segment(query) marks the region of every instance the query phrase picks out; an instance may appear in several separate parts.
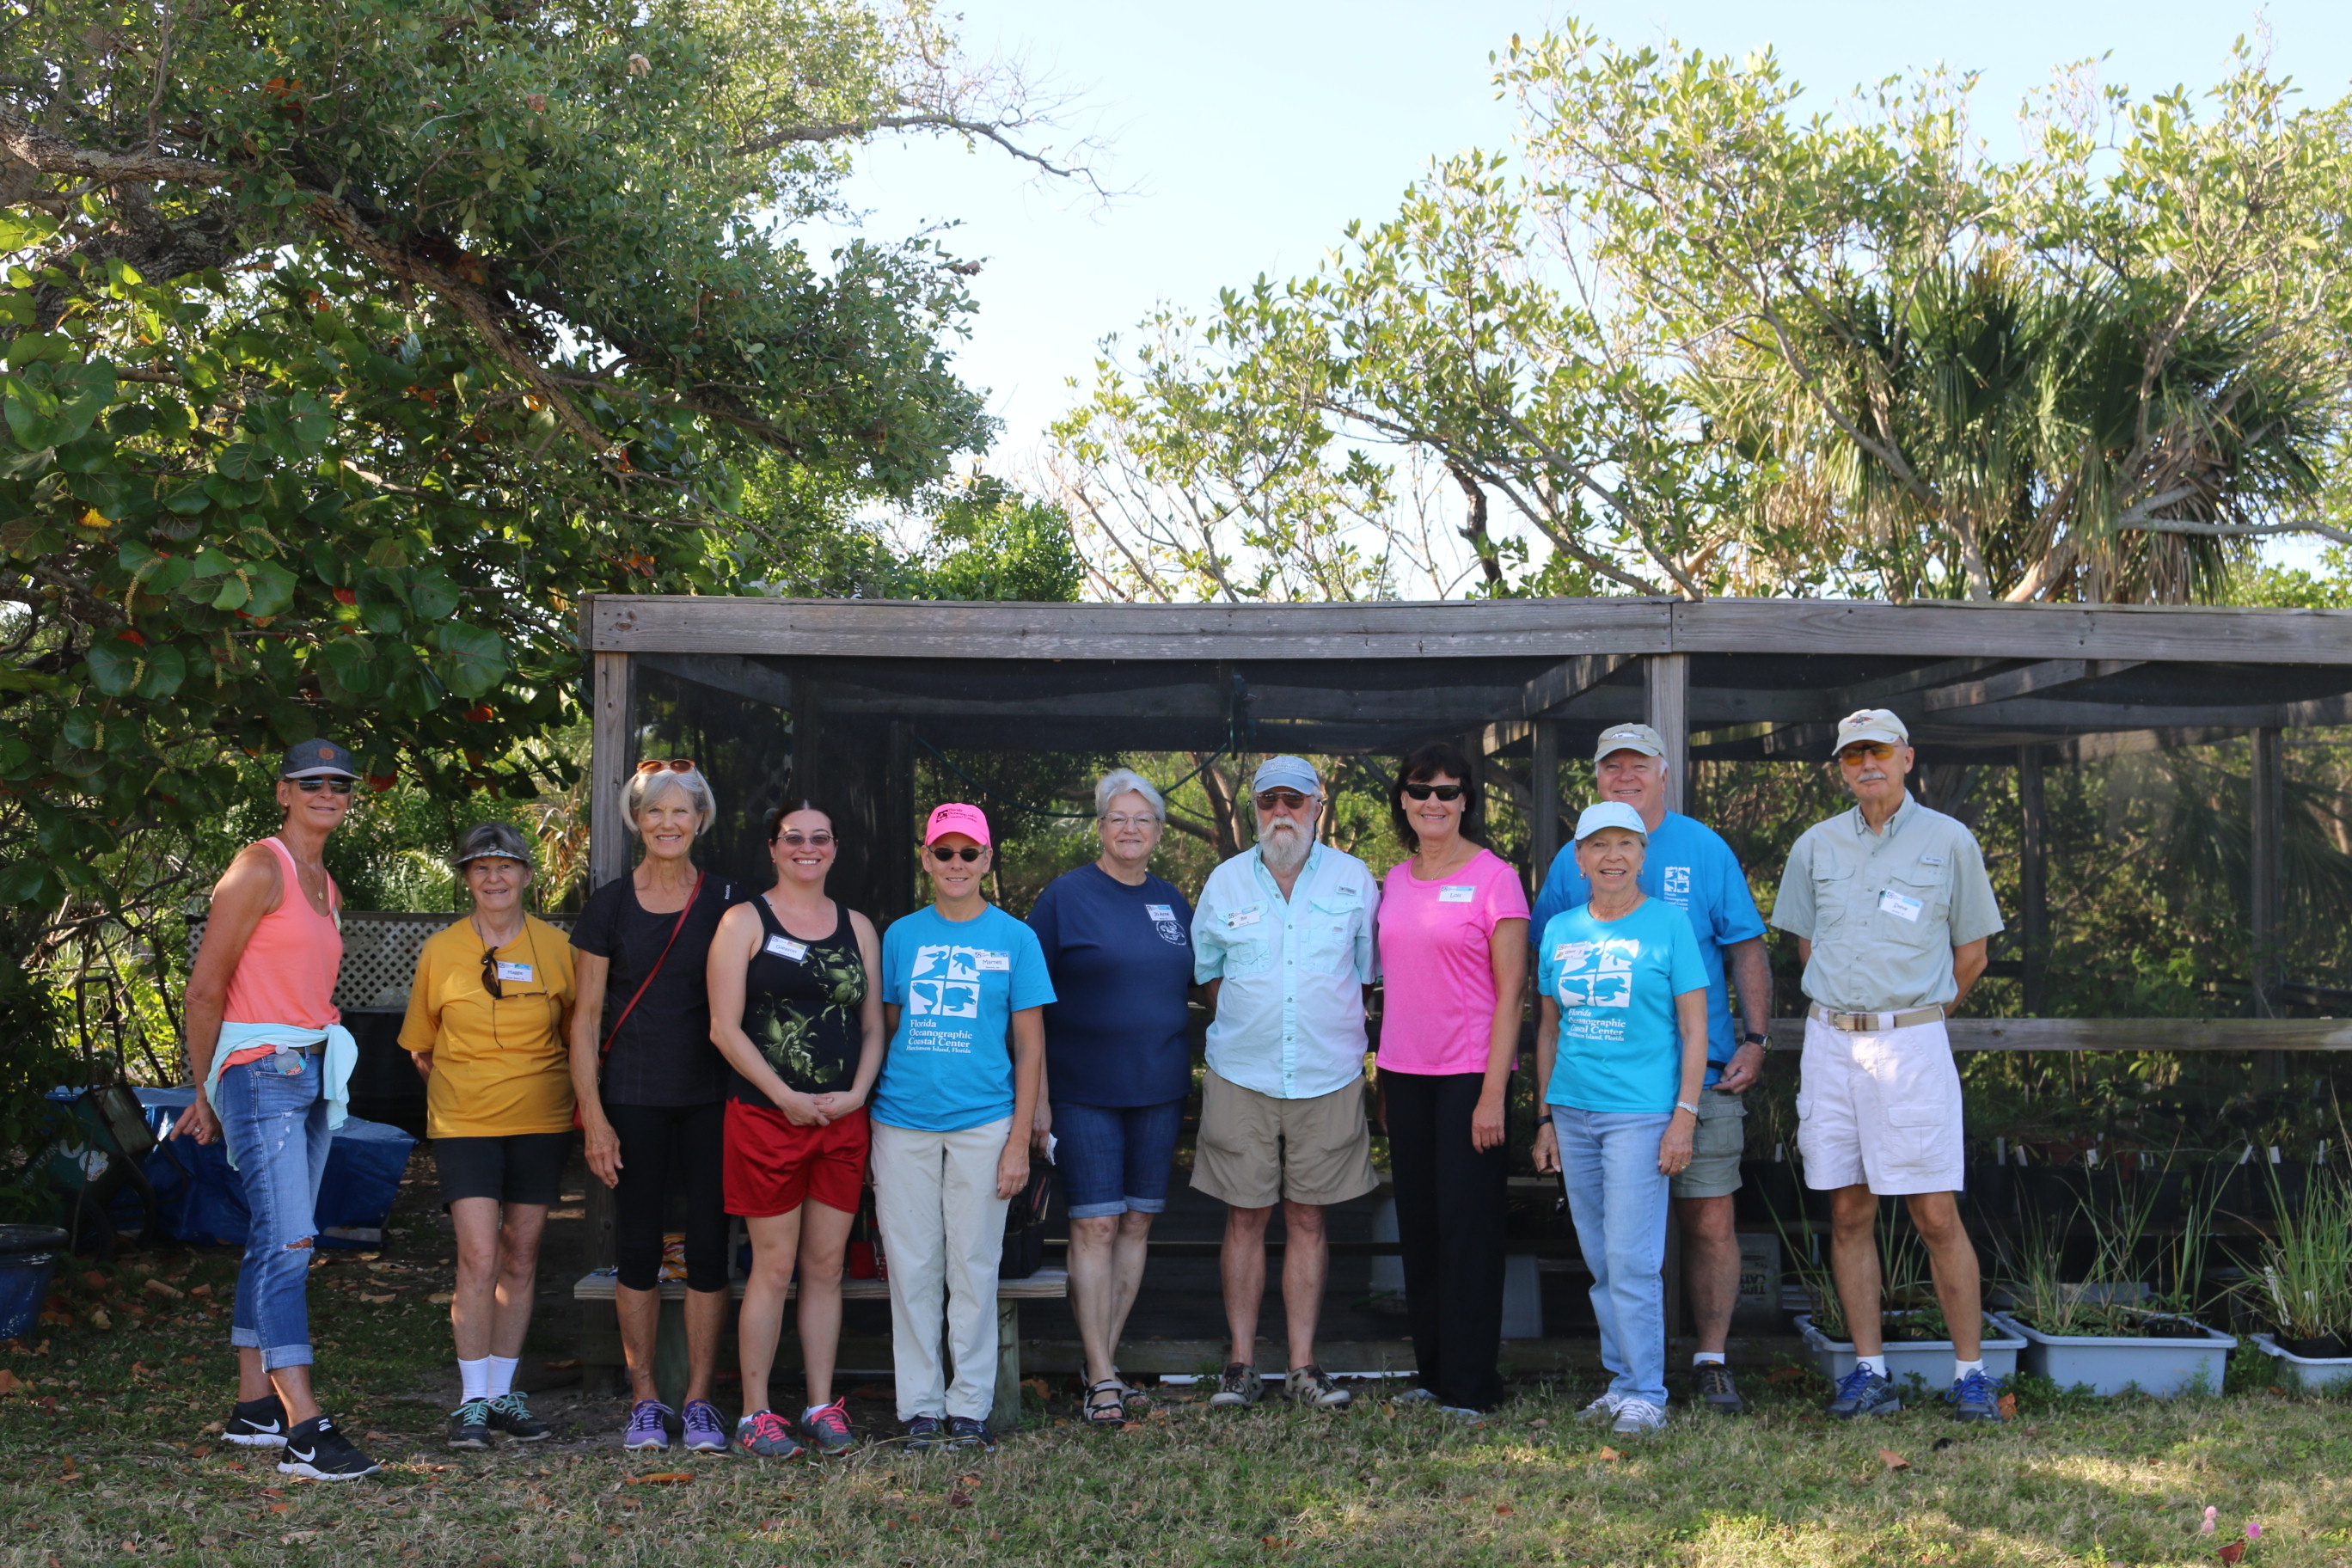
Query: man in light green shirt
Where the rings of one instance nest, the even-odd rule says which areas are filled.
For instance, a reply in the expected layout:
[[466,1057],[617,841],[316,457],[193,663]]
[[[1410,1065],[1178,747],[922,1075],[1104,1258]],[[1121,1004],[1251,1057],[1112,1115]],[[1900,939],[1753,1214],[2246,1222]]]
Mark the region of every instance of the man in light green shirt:
[[1996,1387],[1982,1371],[1980,1289],[1977,1258],[1958,1209],[1963,1166],[1961,1093],[1944,1021],[1986,968],[1988,939],[2003,927],[1978,845],[1966,826],[1912,799],[1905,785],[1915,758],[1903,721],[1887,710],[1862,710],[1841,720],[1833,755],[1856,807],[1809,828],[1790,850],[1771,921],[1797,937],[1809,1008],[1802,1059],[1799,1142],[1808,1186],[1831,1193],[1833,1275],[1858,1361],[1827,1408],[1842,1419],[1901,1408],[1885,1368],[1875,1225],[1878,1196],[1904,1195],[1924,1244],[1957,1354],[1948,1400],[1956,1420],[1999,1420]]

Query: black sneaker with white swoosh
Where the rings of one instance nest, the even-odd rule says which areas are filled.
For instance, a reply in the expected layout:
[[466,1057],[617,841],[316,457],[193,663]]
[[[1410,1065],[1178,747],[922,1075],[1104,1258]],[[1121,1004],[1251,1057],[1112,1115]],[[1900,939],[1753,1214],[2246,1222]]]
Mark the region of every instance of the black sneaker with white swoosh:
[[296,1425],[287,1436],[283,1458],[278,1467],[279,1473],[320,1480],[350,1480],[375,1472],[380,1467],[348,1441],[329,1417],[323,1414]]
[[222,1434],[226,1442],[239,1446],[261,1447],[279,1447],[285,1444],[288,1424],[282,1404],[276,1394],[272,1394],[261,1399],[237,1403]]

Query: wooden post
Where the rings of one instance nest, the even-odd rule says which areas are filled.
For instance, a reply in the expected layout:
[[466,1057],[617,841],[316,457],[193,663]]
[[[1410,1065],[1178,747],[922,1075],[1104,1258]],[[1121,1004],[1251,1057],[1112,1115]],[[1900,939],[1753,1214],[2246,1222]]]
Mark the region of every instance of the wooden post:
[[2023,1005],[2027,1016],[2042,1016],[2047,1009],[2048,917],[2045,872],[2046,836],[2042,756],[2040,746],[2028,745],[2018,748],[2018,791],[2021,812],[2020,912],[2023,959]]
[[1657,654],[1644,658],[1647,722],[1657,731],[1667,749],[1666,806],[1669,811],[1682,812],[1692,796],[1688,787],[1687,690],[1688,654]]
[[886,893],[878,910],[888,921],[911,912],[917,902],[915,783],[910,724],[895,720],[889,724],[885,798],[880,815],[881,851],[877,871]]
[[1559,721],[1538,718],[1532,722],[1531,744],[1532,761],[1530,783],[1532,893],[1539,890],[1561,846]]
[[630,871],[633,847],[624,808],[624,796],[635,763],[632,655],[602,652],[593,654],[593,709],[592,713],[590,891]]
[[[2252,1016],[2265,1018],[2283,1016],[2279,987],[2282,977],[2281,935],[2284,921],[2284,734],[2278,727],[2263,727],[2252,731],[2252,841],[2250,934],[2251,1001]],[[2255,1077],[2259,1085],[2275,1088],[2284,1082],[2284,1058],[2278,1052],[2257,1053]]]

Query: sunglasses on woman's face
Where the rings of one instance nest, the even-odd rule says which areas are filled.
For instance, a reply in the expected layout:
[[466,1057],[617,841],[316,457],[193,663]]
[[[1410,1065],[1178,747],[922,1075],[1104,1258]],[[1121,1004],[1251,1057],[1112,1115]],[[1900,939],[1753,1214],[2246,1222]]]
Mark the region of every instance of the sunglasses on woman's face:
[[940,845],[931,847],[930,853],[936,861],[945,864],[959,858],[967,863],[977,862],[986,851],[984,847],[976,846],[952,847]]
[[1403,795],[1415,801],[1425,801],[1433,796],[1442,802],[1452,803],[1463,796],[1465,786],[1458,784],[1436,784],[1422,783],[1407,783],[1402,786]]
[[691,759],[675,758],[665,761],[659,760],[642,761],[636,766],[636,772],[640,774],[656,773],[666,770],[673,773],[683,773],[694,771],[696,764]]
[[836,840],[831,832],[822,831],[804,834],[795,829],[781,834],[778,841],[788,848],[796,849],[808,847],[831,847]]
[[353,793],[353,782],[347,779],[303,778],[291,781],[301,793],[308,795],[316,794],[324,789],[335,795],[348,796]]

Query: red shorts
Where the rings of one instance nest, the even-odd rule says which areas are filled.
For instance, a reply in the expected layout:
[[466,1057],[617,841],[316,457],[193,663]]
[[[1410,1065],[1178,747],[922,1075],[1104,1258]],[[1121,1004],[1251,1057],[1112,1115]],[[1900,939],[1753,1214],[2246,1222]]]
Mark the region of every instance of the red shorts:
[[870,1138],[868,1116],[864,1107],[824,1126],[795,1126],[778,1110],[746,1105],[731,1100],[725,1106],[724,1201],[727,1213],[744,1217],[771,1217],[790,1214],[810,1198],[845,1214],[859,1209]]

